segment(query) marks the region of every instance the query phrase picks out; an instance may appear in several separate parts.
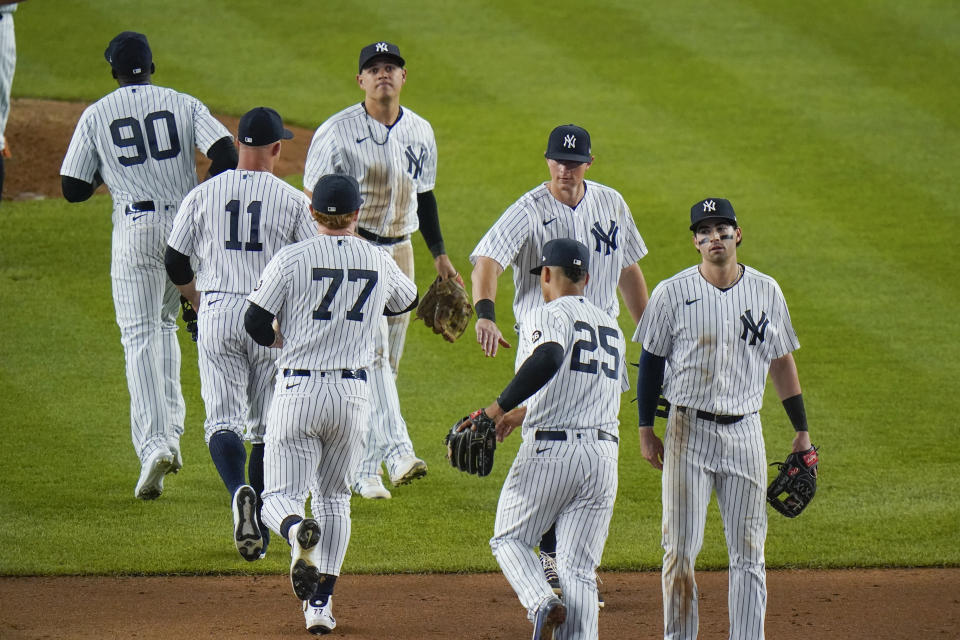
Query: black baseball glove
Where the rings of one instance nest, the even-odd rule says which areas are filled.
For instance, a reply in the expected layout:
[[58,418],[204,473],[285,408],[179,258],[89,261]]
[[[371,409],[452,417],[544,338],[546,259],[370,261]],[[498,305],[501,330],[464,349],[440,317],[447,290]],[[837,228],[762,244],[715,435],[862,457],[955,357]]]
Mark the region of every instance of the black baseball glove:
[[812,500],[816,491],[818,465],[819,461],[818,451],[814,446],[807,451],[790,453],[784,462],[775,462],[770,465],[779,467],[779,474],[770,484],[767,490],[767,500],[776,510],[785,516],[791,518],[798,516]]
[[[480,409],[456,422],[446,436],[447,456],[452,466],[462,471],[482,477],[488,475],[492,468],[496,446],[495,422]],[[457,431],[458,427],[469,419],[473,426],[462,431]]]
[[197,343],[198,337],[198,333],[197,314],[190,301],[181,295],[180,300],[182,315],[185,325],[186,330],[189,332],[193,341]]

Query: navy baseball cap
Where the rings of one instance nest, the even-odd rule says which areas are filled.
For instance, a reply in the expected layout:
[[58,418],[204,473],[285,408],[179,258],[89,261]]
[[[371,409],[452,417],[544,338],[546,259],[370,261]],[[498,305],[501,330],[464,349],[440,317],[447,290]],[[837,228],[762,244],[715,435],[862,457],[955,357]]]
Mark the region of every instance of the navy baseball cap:
[[405,60],[400,54],[399,48],[394,44],[384,41],[380,41],[366,46],[360,51],[358,69],[361,73],[371,60],[378,57],[384,57],[389,58],[397,62],[401,68],[405,66]]
[[738,225],[735,213],[731,203],[727,199],[717,198],[707,198],[693,205],[690,210],[690,230],[695,231],[697,226],[706,219],[720,219],[728,221],[736,228]]
[[262,146],[271,144],[282,139],[293,139],[293,133],[284,127],[281,117],[274,109],[267,107],[258,107],[249,111],[241,117],[238,127],[238,141],[248,146]]
[[589,262],[589,249],[583,244],[576,240],[568,238],[560,238],[549,241],[545,244],[542,251],[540,264],[529,272],[534,275],[540,275],[544,266],[567,268],[577,268],[588,272]]
[[580,162],[591,162],[591,143],[589,133],[584,129],[573,124],[557,126],[550,134],[545,157],[549,159]]
[[105,58],[117,73],[125,75],[140,75],[151,71],[152,53],[145,34],[125,30],[112,39],[104,53]]
[[351,176],[343,174],[328,174],[319,178],[313,190],[312,199],[312,205],[314,210],[320,213],[331,215],[349,214],[358,210],[363,201],[360,195],[360,189],[357,180]]

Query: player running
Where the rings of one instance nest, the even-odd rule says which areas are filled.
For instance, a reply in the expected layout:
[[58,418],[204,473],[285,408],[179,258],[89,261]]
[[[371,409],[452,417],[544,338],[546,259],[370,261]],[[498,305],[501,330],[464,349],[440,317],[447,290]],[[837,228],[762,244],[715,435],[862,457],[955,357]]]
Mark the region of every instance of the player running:
[[[434,265],[440,278],[460,278],[447,256],[438,218],[437,202],[433,192],[437,169],[437,150],[433,130],[429,122],[400,104],[400,93],[406,81],[405,61],[396,45],[388,42],[376,42],[365,47],[360,51],[357,82],[365,95],[364,100],[332,116],[315,131],[307,156],[304,173],[304,185],[309,197],[311,187],[321,175],[329,173],[348,174],[358,179],[364,204],[356,233],[389,253],[408,277],[414,278],[414,262],[411,235],[419,229],[434,259]],[[426,474],[426,462],[416,457],[401,413],[395,380],[410,318],[408,313],[383,320],[382,334],[376,347],[376,359],[369,370],[372,407],[370,439],[353,488],[365,498],[390,498],[391,494],[383,485],[380,475],[381,463],[385,461],[392,485],[403,485]]]
[[86,201],[100,184],[106,183],[113,200],[113,222],[111,272],[113,300],[125,354],[133,444],[142,465],[134,496],[151,500],[162,495],[164,474],[176,471],[183,465],[179,446],[185,411],[180,382],[180,350],[176,335],[180,295],[163,268],[166,242],[181,200],[197,183],[194,146],[212,159],[209,176],[237,166],[237,152],[228,130],[194,97],[150,84],[155,68],[146,35],[123,31],[111,41],[104,54],[120,87],[87,108],[81,116],[60,169],[63,196],[70,202]]
[[[276,375],[275,352],[254,342],[242,327],[247,295],[254,289],[266,264],[282,246],[318,235],[305,195],[271,173],[281,154],[282,141],[293,137],[275,110],[259,106],[243,115],[238,125],[239,161],[236,170],[226,171],[191,190],[177,213],[166,251],[166,267],[171,280],[198,311],[199,334],[198,349],[201,390],[206,410],[204,434],[212,459],[232,500],[235,544],[242,557],[250,562],[261,557],[268,533],[259,523],[259,501],[263,488],[263,462],[266,419]],[[246,454],[243,439],[251,441],[248,477],[245,471]]]
[[[351,532],[350,503],[352,475],[361,455],[369,423],[370,406],[367,369],[373,360],[381,316],[409,312],[417,303],[416,285],[406,277],[387,252],[354,235],[361,202],[358,183],[350,176],[326,175],[313,188],[312,211],[322,235],[281,249],[267,265],[260,284],[250,295],[245,320],[246,331],[262,346],[282,346],[277,364],[283,375],[278,376],[274,398],[269,410],[266,437],[263,521],[292,545],[291,583],[302,604],[308,631],[325,634],[337,625],[332,613],[332,593],[344,559]],[[304,518],[308,491],[314,518]],[[271,326],[276,317],[283,335]]]
[[[544,302],[525,317],[524,327],[532,351],[500,396],[483,411],[497,422],[497,438],[501,441],[522,423],[523,442],[508,475],[498,503],[494,535],[489,543],[499,564],[534,624],[533,638],[583,639],[598,638],[598,601],[595,573],[601,559],[617,491],[618,455],[618,417],[626,342],[613,317],[589,301],[585,294],[593,261],[588,247],[572,239],[554,239],[544,245],[540,263],[529,272],[538,276]],[[534,550],[543,531],[556,522],[558,571],[564,602],[554,594]],[[529,397],[526,408],[514,409]]]
[[[768,371],[796,432],[792,451],[807,451],[811,446],[796,365],[791,353],[799,347],[782,292],[774,279],[737,262],[737,249],[743,237],[732,206],[728,200],[711,197],[692,206],[690,216],[693,245],[701,255],[701,262],[658,284],[633,339],[643,345],[637,386],[641,451],[652,466],[662,470],[664,639],[696,639],[698,627],[698,594],[694,577],[695,561],[702,545],[710,492],[716,491],[729,553],[729,613],[731,638],[763,639],[766,602],[765,561],[767,464],[759,413]],[[660,386],[671,405],[663,442],[652,431]],[[664,383],[664,365],[669,364],[670,375]]]

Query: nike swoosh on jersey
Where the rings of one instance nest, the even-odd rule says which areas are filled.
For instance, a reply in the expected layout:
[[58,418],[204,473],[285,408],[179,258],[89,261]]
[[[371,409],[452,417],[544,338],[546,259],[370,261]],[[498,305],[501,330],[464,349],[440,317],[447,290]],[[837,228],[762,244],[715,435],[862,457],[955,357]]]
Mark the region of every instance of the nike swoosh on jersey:
[[549,447],[543,447],[545,448],[537,449],[536,448],[536,452],[537,454],[542,453],[547,451],[551,448]]
[[288,383],[285,388],[288,389],[289,389],[300,386],[301,382],[296,382],[298,383]]
[[555,217],[549,220],[543,220],[542,222],[545,227],[558,219],[559,218]]
[[134,216],[130,219],[133,221],[134,221],[138,220],[146,216],[148,214],[140,214],[142,215]]
[[361,138],[356,138],[356,143],[359,144],[369,138],[369,136]]
[[686,300],[685,301],[685,305],[689,306],[690,305],[700,300],[700,298],[696,298],[698,299]]

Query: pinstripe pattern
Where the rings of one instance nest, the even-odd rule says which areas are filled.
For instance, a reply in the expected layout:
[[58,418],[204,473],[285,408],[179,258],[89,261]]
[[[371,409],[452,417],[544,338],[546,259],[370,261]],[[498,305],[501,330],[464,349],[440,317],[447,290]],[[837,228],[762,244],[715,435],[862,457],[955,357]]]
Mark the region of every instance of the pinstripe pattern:
[[[553,593],[533,548],[554,521],[557,526],[557,564],[568,620],[554,633],[557,639],[590,639],[598,637],[598,609],[595,571],[601,560],[617,491],[618,443],[596,438],[600,429],[616,435],[620,398],[620,371],[623,366],[624,340],[614,319],[582,297],[565,296],[548,303],[529,315],[530,331],[541,333],[534,343],[555,342],[565,347],[564,364],[546,386],[529,399],[523,430],[523,441],[500,494],[491,549],[532,622],[538,611]],[[591,352],[583,346],[590,332],[583,327],[611,327],[606,342],[615,356],[600,347]],[[567,441],[536,441],[536,429],[565,430]],[[595,359],[596,374],[585,370],[591,359]],[[606,364],[610,374],[604,374],[602,364]]]
[[[197,274],[197,290],[204,292],[198,313],[199,327],[198,355],[202,394],[207,415],[204,423],[205,441],[219,430],[229,430],[254,443],[262,443],[275,374],[275,353],[252,340],[243,327],[247,295],[256,285],[269,259],[283,246],[317,235],[317,227],[310,214],[308,201],[303,194],[267,171],[228,170],[194,188],[181,204],[168,241],[169,246],[190,257]],[[234,249],[227,248],[232,239],[237,241]]]
[[[469,259],[475,264],[480,255],[491,258],[504,267],[512,265],[515,291],[513,310],[518,323],[522,351],[526,315],[543,304],[538,277],[530,274],[530,270],[539,264],[542,248],[548,241],[558,238],[573,238],[592,249],[590,256],[590,280],[585,289],[586,298],[615,318],[619,315],[617,285],[622,269],[635,263],[646,255],[647,250],[628,207],[620,194],[613,189],[586,179],[584,197],[576,208],[570,208],[553,197],[545,183],[529,191],[506,210],[479,242]],[[612,223],[616,230],[614,246],[598,238],[594,232],[598,227],[602,235],[610,232]],[[518,363],[523,360],[518,350]]]
[[[764,548],[767,526],[765,499],[767,476],[764,443],[759,413],[770,362],[800,347],[781,290],[773,279],[747,266],[735,285],[723,291],[706,282],[695,265],[664,281],[655,288],[634,337],[647,352],[666,357],[669,374],[665,378],[663,393],[672,405],[664,440],[662,491],[663,512],[662,539],[664,554],[662,577],[665,639],[696,639],[698,626],[697,591],[693,567],[702,545],[710,494],[716,490],[729,554],[729,599],[730,639],[763,639],[766,598]],[[742,420],[728,425],[697,417],[695,409],[723,415],[746,415]],[[692,407],[682,413],[676,406]]]
[[[306,493],[312,493],[312,513],[321,526],[321,540],[315,562],[321,572],[339,576],[350,535],[350,488],[366,440],[370,417],[369,393],[366,381],[342,378],[341,370],[369,367],[374,357],[374,343],[385,308],[396,311],[407,307],[416,298],[416,288],[386,252],[357,237],[321,235],[281,249],[267,265],[261,282],[248,299],[277,316],[286,341],[278,359],[278,368],[312,370],[309,376],[278,377],[273,401],[269,409],[265,448],[265,478],[263,521],[277,533],[287,515],[304,515]],[[362,306],[364,287],[372,282],[371,272],[377,275]],[[339,287],[332,293],[337,274],[344,274]],[[314,279],[317,273],[327,274],[321,280]],[[361,271],[367,277],[351,279]]]
[[359,226],[380,236],[399,237],[410,234],[418,229],[417,194],[432,190],[435,184],[437,167],[437,152],[433,129],[427,121],[409,109],[403,107],[398,121],[390,128],[368,116],[361,103],[347,108],[331,117],[316,130],[307,153],[304,172],[304,187],[311,191],[319,178],[328,173],[350,174],[358,180],[364,202],[360,212]]
[[18,4],[1,4],[0,9],[0,54],[0,151],[6,147],[4,134],[9,115],[11,103],[10,98],[11,90],[16,64],[16,48],[14,19],[12,13],[16,11]]
[[[167,277],[162,258],[178,204],[197,182],[193,146],[205,152],[217,140],[230,134],[197,99],[167,88],[144,85],[120,87],[84,110],[67,150],[60,173],[92,183],[98,170],[114,198],[111,273],[115,311],[125,353],[127,382],[131,398],[131,438],[142,463],[157,450],[178,441],[183,431],[184,407],[180,385],[180,352],[176,337],[179,294]],[[134,131],[141,133],[142,162],[129,164],[141,149],[127,143],[134,138]],[[131,211],[126,205],[142,201],[153,201],[154,211]],[[110,124],[121,121],[113,126],[122,145],[115,144]],[[181,151],[172,156],[175,136]]]

